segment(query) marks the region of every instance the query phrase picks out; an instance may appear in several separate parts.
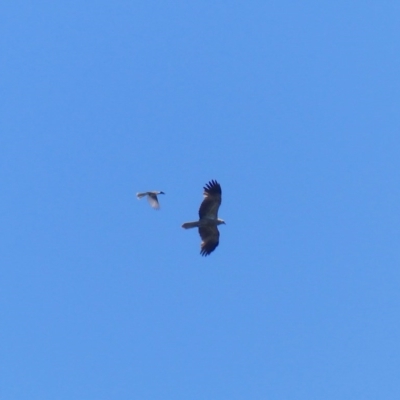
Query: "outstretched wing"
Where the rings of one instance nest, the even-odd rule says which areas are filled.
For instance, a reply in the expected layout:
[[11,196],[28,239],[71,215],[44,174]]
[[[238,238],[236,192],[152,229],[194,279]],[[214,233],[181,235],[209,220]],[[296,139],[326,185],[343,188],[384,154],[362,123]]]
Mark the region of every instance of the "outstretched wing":
[[202,240],[201,246],[201,250],[200,254],[203,256],[207,256],[213,252],[215,250],[219,243],[219,231],[217,227],[218,226],[208,226],[204,227],[200,227],[199,229],[199,233]]
[[221,203],[221,197],[222,193],[220,184],[216,180],[212,180],[204,186],[204,199],[200,207],[199,211],[199,215],[200,219],[206,218],[211,219],[218,219],[218,210]]
[[148,193],[147,197],[148,201],[153,209],[154,209],[158,210],[160,207],[158,200],[157,195],[153,193]]

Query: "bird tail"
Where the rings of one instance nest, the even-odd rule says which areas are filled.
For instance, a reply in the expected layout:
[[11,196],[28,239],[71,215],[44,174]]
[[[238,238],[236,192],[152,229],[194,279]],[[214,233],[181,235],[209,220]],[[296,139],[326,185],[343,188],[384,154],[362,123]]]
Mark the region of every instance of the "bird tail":
[[137,193],[136,195],[138,199],[140,199],[145,196],[146,196],[147,193],[143,192],[145,193]]
[[187,229],[194,228],[199,226],[199,222],[197,221],[193,222],[187,222],[182,225],[182,228]]

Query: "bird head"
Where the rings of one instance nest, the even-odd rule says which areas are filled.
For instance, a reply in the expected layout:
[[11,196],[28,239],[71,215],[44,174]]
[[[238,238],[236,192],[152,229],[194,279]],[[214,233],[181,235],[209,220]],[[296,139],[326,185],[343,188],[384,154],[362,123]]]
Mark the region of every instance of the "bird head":
[[224,220],[220,219],[218,219],[218,225],[225,224],[226,224]]
[[159,194],[166,194],[162,191],[160,191]]

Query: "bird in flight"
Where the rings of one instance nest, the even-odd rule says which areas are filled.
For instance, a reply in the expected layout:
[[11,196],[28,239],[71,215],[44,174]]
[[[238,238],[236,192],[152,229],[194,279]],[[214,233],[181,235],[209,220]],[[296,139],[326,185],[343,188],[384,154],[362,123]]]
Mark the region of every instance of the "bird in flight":
[[218,218],[218,212],[221,202],[221,195],[222,193],[220,184],[216,180],[212,180],[204,186],[204,198],[200,206],[199,213],[199,221],[187,222],[182,225],[183,229],[188,229],[198,227],[200,237],[202,241],[200,254],[203,256],[208,256],[215,250],[219,243],[219,231],[217,227],[218,225],[225,224],[224,220]]
[[161,207],[160,206],[157,196],[157,195],[164,194],[166,194],[162,191],[147,191],[149,192],[145,192],[137,193],[136,195],[138,199],[140,199],[146,196],[147,196],[147,199],[150,204],[152,208],[157,210]]

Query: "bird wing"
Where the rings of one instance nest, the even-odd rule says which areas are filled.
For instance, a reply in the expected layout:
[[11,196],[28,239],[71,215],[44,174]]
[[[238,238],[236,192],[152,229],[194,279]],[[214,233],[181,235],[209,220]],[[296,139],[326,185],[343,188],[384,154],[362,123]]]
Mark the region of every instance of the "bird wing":
[[199,215],[200,219],[206,218],[213,219],[217,219],[218,215],[218,210],[221,203],[221,197],[222,193],[220,184],[216,180],[212,180],[204,186],[204,199],[200,206]]
[[219,231],[217,227],[218,226],[208,226],[204,227],[200,227],[199,229],[199,233],[202,240],[201,246],[201,250],[200,254],[203,256],[207,256],[213,252],[215,250],[219,243]]
[[157,195],[153,193],[148,193],[147,197],[148,201],[153,209],[157,209],[157,211],[160,207],[160,205],[158,201]]

